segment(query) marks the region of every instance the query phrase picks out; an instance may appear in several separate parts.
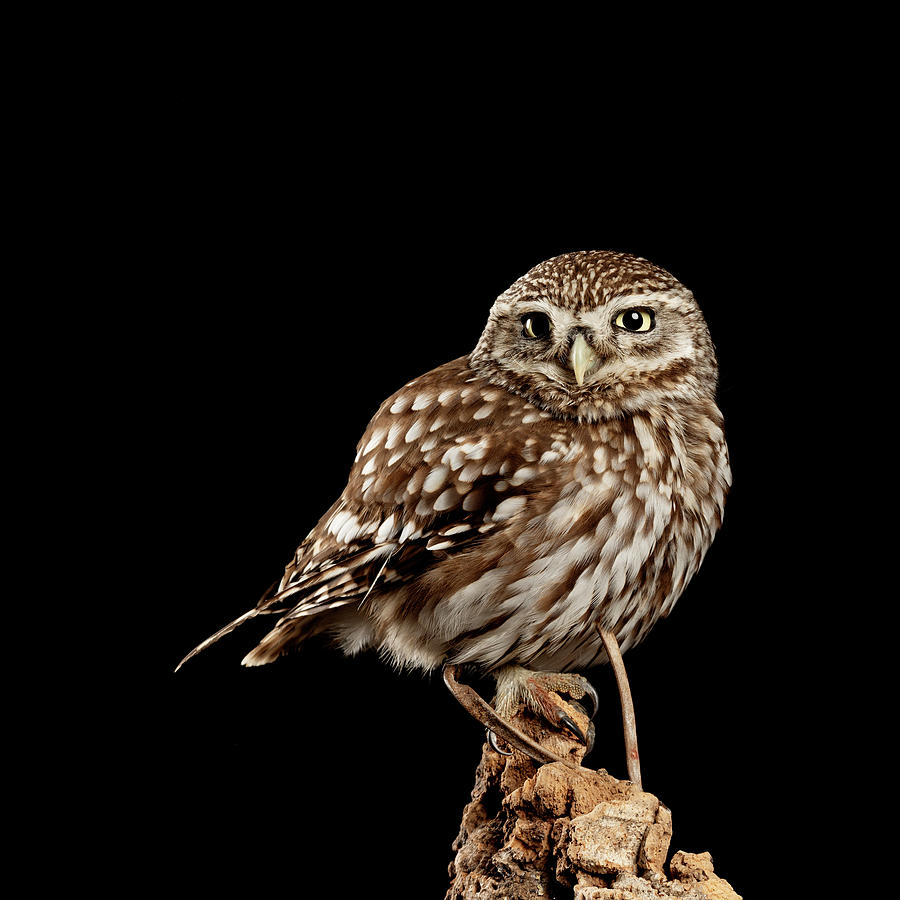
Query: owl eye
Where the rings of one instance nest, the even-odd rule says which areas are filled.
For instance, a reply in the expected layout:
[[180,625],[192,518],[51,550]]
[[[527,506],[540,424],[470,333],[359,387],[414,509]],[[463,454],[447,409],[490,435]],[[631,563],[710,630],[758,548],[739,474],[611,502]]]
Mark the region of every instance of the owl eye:
[[630,309],[618,314],[614,319],[614,324],[623,329],[630,332],[646,332],[651,330],[655,324],[653,311],[645,309]]
[[523,334],[530,338],[540,339],[548,337],[551,329],[549,317],[543,313],[536,312],[526,314],[522,318]]

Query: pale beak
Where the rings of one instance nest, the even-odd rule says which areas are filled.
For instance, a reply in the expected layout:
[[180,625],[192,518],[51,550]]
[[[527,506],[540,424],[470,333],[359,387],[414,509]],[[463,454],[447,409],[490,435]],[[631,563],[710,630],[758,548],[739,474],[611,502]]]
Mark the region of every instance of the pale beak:
[[583,385],[585,374],[591,370],[595,365],[597,361],[597,356],[580,332],[576,337],[570,352],[569,362],[579,386]]

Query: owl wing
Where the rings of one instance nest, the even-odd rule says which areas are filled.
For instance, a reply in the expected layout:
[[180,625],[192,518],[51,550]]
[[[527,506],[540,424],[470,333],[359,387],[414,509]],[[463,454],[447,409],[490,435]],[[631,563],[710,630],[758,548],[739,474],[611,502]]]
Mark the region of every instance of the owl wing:
[[437,368],[404,386],[382,404],[361,439],[345,490],[298,548],[281,581],[263,595],[256,607],[213,635],[188,655],[183,662],[249,619],[262,614],[280,614],[276,627],[244,661],[247,665],[260,665],[280,655],[302,630],[303,620],[352,603],[362,606],[373,590],[393,590],[418,578],[439,560],[471,548],[525,505],[529,492],[539,488],[542,480],[534,475],[539,451],[527,445],[530,415],[537,421],[542,414],[513,394],[491,385],[471,370],[466,357]]
[[382,404],[359,443],[346,490],[299,547],[278,588],[260,602],[260,610],[282,612],[287,618],[300,618],[364,599],[376,586],[395,587],[413,580],[440,558],[470,548],[524,504],[527,491],[536,490],[535,478],[516,477],[537,453],[523,446],[521,429],[508,427],[513,421],[521,426],[523,401],[474,374],[463,357],[412,381]]

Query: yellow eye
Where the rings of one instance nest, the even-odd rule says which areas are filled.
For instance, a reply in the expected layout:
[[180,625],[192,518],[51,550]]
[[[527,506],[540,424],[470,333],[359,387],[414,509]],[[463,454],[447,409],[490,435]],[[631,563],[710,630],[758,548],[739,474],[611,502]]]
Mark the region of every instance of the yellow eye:
[[654,327],[654,316],[652,310],[642,309],[630,309],[618,314],[614,319],[614,324],[619,327],[630,332],[646,332],[650,330]]

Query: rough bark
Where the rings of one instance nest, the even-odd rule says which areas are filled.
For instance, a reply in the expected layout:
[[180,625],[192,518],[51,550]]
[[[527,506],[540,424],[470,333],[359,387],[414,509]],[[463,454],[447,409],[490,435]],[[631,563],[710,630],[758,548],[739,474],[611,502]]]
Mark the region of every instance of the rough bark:
[[[470,802],[465,808],[450,870],[451,884],[444,900],[524,900],[528,898],[564,898],[568,900],[648,900],[677,897],[681,900],[741,900],[728,883],[715,874],[710,854],[675,853],[666,866],[672,832],[672,813],[653,795],[641,790],[631,782],[616,779],[604,771],[553,763],[540,765],[518,752],[505,758],[485,744]],[[532,715],[522,710],[512,724],[560,756],[580,765],[585,749],[575,740],[548,730]],[[586,729],[588,720],[576,711],[575,722]]]

